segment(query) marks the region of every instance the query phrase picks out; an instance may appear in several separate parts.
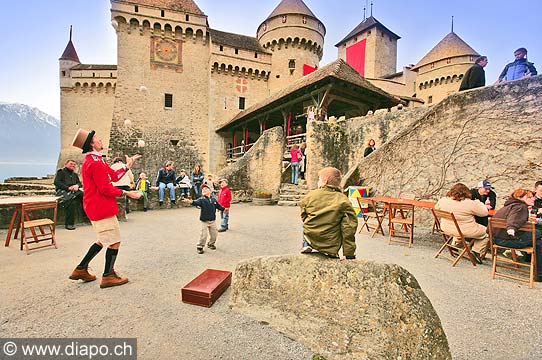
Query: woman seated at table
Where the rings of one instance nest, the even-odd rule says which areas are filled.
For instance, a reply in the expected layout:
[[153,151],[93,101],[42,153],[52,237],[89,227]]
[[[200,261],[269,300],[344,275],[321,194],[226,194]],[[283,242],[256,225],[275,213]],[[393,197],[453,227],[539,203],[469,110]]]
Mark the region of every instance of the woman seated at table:
[[[481,264],[487,252],[489,245],[489,240],[485,226],[476,223],[475,216],[488,216],[488,210],[486,206],[478,200],[472,200],[470,189],[465,185],[461,183],[456,183],[448,192],[445,197],[441,198],[435,205],[435,209],[453,213],[460,229],[466,239],[475,239],[471,251],[477,262]],[[450,235],[454,235],[456,231],[455,225],[450,220],[442,219],[441,228],[443,232]]]
[[[506,219],[507,226],[507,230],[501,229],[494,229],[493,234],[493,240],[495,244],[512,248],[523,248],[532,246],[532,233],[518,230],[529,221],[529,212],[528,207],[534,205],[533,193],[529,190],[523,189],[517,189],[512,192],[510,196],[506,201],[503,208],[499,209],[492,218],[497,219]],[[542,282],[542,233],[537,228],[536,233],[536,261],[537,275],[534,281]],[[530,257],[526,258],[523,259],[530,262]],[[524,256],[529,256],[529,253]]]

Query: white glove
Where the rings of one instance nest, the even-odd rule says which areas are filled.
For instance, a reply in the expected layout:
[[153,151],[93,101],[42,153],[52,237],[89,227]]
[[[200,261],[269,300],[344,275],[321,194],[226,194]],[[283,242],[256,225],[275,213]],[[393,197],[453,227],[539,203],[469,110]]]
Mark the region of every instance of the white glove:
[[513,229],[508,229],[507,232],[510,236],[514,237],[515,235],[515,230]]

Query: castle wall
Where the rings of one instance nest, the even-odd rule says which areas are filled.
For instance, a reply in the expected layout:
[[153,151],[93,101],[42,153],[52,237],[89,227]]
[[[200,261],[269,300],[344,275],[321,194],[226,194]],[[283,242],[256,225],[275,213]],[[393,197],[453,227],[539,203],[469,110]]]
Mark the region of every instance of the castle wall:
[[[191,168],[198,161],[206,171],[209,163],[209,139],[214,133],[214,127],[209,118],[209,45],[208,38],[203,30],[177,26],[175,31],[168,31],[172,26],[156,24],[154,29],[147,26],[145,20],[141,25],[134,19],[131,24],[126,24],[122,17],[118,16],[114,19],[118,22],[118,80],[114,107],[110,146],[110,151],[113,155],[140,152],[144,153],[144,159],[136,165],[135,173],[140,170],[145,170],[154,175],[166,160],[173,160],[177,167]],[[160,48],[158,43],[163,40],[177,47],[173,53],[168,47],[165,52],[159,53]],[[166,94],[172,95],[171,108],[165,105]],[[145,147],[141,148],[137,146],[138,140],[145,141]],[[174,57],[161,58],[160,55]]]
[[95,130],[103,140],[105,147],[109,142],[109,136],[111,128],[111,121],[115,97],[115,87],[109,82],[104,86],[96,86],[95,83],[89,83],[85,81],[71,88],[61,88],[61,149],[58,161],[57,167],[61,168],[67,159],[73,159],[81,165],[83,158],[80,149],[75,148],[71,144],[76,133],[79,128]]
[[474,64],[475,56],[463,56],[445,59],[429,64],[424,65],[418,69],[418,75],[416,79],[416,91],[417,97],[424,100],[426,104],[437,103],[441,101],[449,95],[457,92],[459,88],[462,79],[466,71]]

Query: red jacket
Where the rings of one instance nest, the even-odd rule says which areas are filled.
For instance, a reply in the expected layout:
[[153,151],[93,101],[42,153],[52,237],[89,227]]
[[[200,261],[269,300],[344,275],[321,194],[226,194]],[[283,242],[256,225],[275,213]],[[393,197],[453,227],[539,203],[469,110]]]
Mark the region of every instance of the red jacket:
[[232,194],[230,189],[227,186],[223,188],[222,187],[218,195],[218,200],[217,198],[218,203],[224,207],[225,208],[230,208],[232,198]]
[[110,183],[119,180],[126,172],[123,168],[116,171],[110,168],[105,162],[100,154],[96,152],[86,154],[82,168],[82,174],[84,190],[83,203],[83,208],[90,220],[95,221],[101,220],[116,215],[118,212],[116,197],[122,196],[122,190],[115,187]]

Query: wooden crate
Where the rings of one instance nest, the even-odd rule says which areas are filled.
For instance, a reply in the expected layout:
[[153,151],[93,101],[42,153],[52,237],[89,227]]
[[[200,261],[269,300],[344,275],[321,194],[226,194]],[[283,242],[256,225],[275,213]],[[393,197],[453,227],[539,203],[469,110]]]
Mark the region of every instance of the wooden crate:
[[186,303],[208,307],[210,307],[222,294],[231,284],[232,272],[228,271],[212,269],[207,269],[191,281],[181,289],[182,301]]

